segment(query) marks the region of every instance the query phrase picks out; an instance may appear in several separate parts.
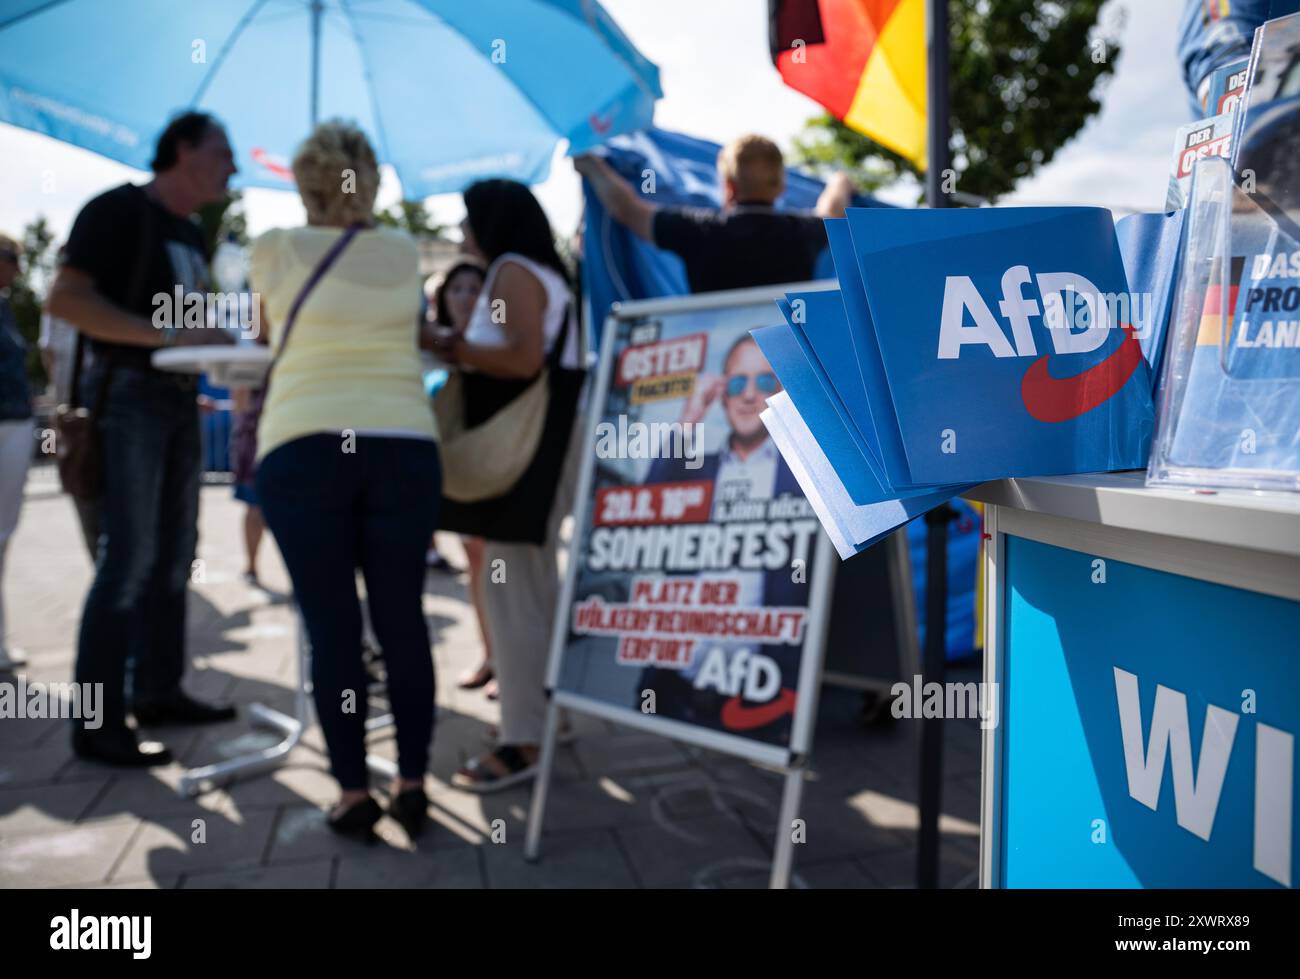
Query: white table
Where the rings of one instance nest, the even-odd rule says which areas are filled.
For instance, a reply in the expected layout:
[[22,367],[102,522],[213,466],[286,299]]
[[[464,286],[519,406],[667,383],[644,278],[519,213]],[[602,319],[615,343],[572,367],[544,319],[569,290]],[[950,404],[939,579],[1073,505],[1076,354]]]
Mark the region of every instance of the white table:
[[[293,716],[287,715],[259,703],[250,704],[249,714],[254,724],[280,733],[284,737],[276,744],[224,761],[187,770],[180,780],[178,791],[183,796],[194,796],[242,778],[270,771],[285,764],[312,720],[310,648],[299,611],[295,641],[298,652],[298,675]],[[258,386],[264,379],[272,357],[268,347],[258,344],[173,347],[156,350],[152,357],[152,364],[160,370],[192,374],[204,373],[213,384],[220,386]],[[375,755],[367,755],[367,766],[379,776],[396,777],[397,769],[392,761]],[[366,719],[366,732],[385,729],[394,723],[390,713]]]
[[270,349],[262,344],[242,344],[235,345],[183,346],[155,350],[151,361],[157,369],[171,372],[191,374],[205,373],[212,384],[219,387],[240,386],[257,386],[264,378],[271,359]]

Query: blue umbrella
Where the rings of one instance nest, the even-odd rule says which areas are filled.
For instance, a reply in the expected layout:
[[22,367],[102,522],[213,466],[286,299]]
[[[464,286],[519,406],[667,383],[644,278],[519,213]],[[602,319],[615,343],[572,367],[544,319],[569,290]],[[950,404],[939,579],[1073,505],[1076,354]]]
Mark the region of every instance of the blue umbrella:
[[408,198],[455,191],[484,176],[507,176],[529,183],[545,179],[557,140],[567,139],[574,154],[651,123],[655,99],[661,95],[657,68],[638,52],[595,0],[186,0],[0,0],[0,120],[74,144],[135,167],[148,168],[155,136],[173,113],[188,106],[212,112],[228,126],[241,172],[236,185],[291,189],[289,163],[295,146],[317,119],[337,116],[355,120],[371,135],[382,161],[394,166]]

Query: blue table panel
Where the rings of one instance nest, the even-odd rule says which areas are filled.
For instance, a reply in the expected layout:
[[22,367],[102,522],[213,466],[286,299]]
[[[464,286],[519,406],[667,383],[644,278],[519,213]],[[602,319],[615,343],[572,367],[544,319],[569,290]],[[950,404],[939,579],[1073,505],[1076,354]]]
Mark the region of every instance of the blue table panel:
[[[1005,549],[1002,732],[1001,884],[1010,887],[1268,887],[1295,882],[1294,732],[1300,730],[1300,603],[1107,559],[1104,583],[1094,583],[1094,556],[1008,535]],[[1121,694],[1135,686],[1138,712],[1128,707],[1129,761],[1121,718]],[[1255,868],[1257,844],[1267,873]],[[1133,795],[1155,799],[1154,811]],[[1152,724],[1159,695],[1161,724]]]

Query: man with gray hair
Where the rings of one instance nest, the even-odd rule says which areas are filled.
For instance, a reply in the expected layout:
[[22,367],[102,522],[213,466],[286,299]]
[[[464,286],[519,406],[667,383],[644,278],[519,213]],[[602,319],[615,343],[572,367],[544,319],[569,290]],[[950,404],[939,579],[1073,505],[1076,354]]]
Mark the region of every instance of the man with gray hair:
[[95,361],[78,386],[79,401],[94,413],[102,447],[99,548],[95,577],[84,606],[78,645],[76,681],[104,684],[102,728],[74,727],[73,748],[79,756],[113,765],[145,766],[168,763],[171,754],[158,742],[140,742],[127,723],[128,708],[141,726],[214,722],[234,717],[233,708],[204,705],[184,692],[186,595],[195,552],[201,461],[196,378],[155,370],[151,360],[154,349],[175,344],[231,342],[226,330],[182,327],[183,312],[168,301],[178,290],[187,297],[209,293],[208,256],[203,235],[190,216],[202,206],[224,200],[228,179],[237,171],[225,131],[214,118],[196,111],[174,117],[158,139],[150,183],[117,187],[88,202],[76,219],[46,305],[48,314],[71,322],[90,342]]

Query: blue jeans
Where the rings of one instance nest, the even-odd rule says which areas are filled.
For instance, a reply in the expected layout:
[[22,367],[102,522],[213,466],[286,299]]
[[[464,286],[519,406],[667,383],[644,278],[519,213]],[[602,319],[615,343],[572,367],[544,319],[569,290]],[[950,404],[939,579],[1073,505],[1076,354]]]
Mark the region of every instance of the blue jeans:
[[426,548],[436,525],[441,496],[441,464],[436,442],[413,438],[319,434],[299,438],[273,449],[257,466],[256,489],[267,525],[271,529],[289,572],[311,644],[313,695],[330,756],[332,772],[343,789],[363,789],[368,784],[364,741],[368,682],[361,655],[362,621],[355,571],[362,570],[373,631],[382,649],[395,728],[401,777],[420,780],[426,771],[433,728],[435,683],[428,630],[422,607]]
[[[103,460],[103,490],[99,505],[100,523],[95,575],[82,612],[75,680],[103,684],[105,727],[126,723],[128,663],[131,700],[141,703],[163,699],[178,691],[185,666],[186,593],[196,546],[201,460],[199,421],[195,385],[177,376],[121,367],[113,373],[99,422]],[[101,375],[91,370],[83,380],[84,403],[93,404]]]

